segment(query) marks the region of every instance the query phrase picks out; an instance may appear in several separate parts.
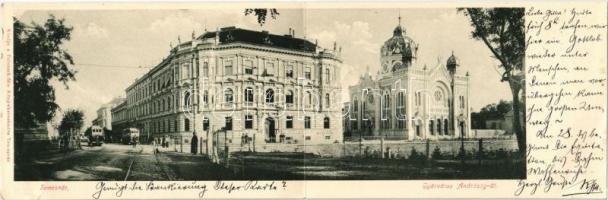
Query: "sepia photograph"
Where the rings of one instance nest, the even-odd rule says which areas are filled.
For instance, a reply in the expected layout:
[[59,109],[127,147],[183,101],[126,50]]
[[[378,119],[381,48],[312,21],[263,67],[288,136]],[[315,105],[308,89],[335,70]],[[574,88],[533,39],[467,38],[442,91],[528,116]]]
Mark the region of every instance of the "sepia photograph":
[[352,8],[227,8],[223,9],[30,9],[15,10],[13,18],[14,60],[13,82],[14,98],[14,181],[152,181],[279,180],[526,180],[526,111],[524,65],[526,45],[524,7]]

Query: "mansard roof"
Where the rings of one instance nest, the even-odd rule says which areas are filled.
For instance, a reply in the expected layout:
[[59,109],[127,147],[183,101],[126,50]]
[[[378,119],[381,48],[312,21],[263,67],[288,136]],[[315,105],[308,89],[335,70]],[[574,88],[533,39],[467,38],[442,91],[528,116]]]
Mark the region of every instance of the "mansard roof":
[[249,43],[251,44],[281,48],[299,51],[308,52],[315,52],[316,48],[315,44],[307,40],[299,38],[296,38],[291,35],[278,35],[272,34],[266,31],[256,31],[244,29],[233,27],[226,27],[216,31],[208,32],[198,37],[197,39],[202,40],[215,38],[219,32],[219,40],[220,44],[227,44],[237,42]]

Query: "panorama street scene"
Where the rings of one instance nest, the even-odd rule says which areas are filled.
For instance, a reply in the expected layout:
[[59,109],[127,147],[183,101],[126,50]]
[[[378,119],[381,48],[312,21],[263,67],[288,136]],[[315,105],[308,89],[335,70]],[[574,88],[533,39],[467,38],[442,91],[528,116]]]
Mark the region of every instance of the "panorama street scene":
[[392,8],[346,9],[236,8],[227,9],[97,10],[24,10],[14,13],[13,31],[14,45],[14,181],[68,181],[219,180],[398,180],[521,179],[526,177],[525,107],[523,62],[525,53],[523,8],[484,8],[398,9]]

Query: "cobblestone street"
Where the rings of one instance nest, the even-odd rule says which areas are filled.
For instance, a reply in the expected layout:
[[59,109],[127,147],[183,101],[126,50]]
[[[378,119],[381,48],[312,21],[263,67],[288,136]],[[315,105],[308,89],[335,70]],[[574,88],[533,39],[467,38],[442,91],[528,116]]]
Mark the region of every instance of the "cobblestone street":
[[[478,177],[499,179],[513,177],[523,177],[522,172],[517,170],[516,163],[505,163],[501,161],[484,161],[484,166],[479,166],[475,160],[467,160],[467,166],[463,172],[459,161],[443,161],[423,163],[418,163],[402,159],[385,159],[344,157],[340,158],[322,157],[305,153],[282,153],[278,152],[258,153],[245,152],[241,153],[233,153],[227,167],[225,162],[218,164],[212,162],[203,155],[176,152],[172,149],[168,150],[162,150],[154,155],[153,147],[148,145],[139,145],[135,147],[129,145],[105,144],[100,147],[90,147],[84,146],[82,150],[65,153],[49,151],[31,160],[19,162],[15,172],[17,180],[84,180],[88,181],[101,180],[128,181],[163,180],[375,180],[441,179],[473,178]],[[509,169],[514,169],[500,174],[493,173],[494,167],[510,165]]]
[[[152,146],[146,145],[139,145],[135,148],[129,145],[105,144],[100,147],[90,147],[84,146],[82,150],[65,153],[54,151],[47,152],[31,160],[18,163],[15,172],[16,180],[113,180],[117,181],[124,180],[173,180],[196,179],[218,179],[225,169],[217,166],[207,161],[201,156],[193,156],[189,154],[179,153],[164,153],[154,154]],[[210,168],[214,168],[212,173],[200,173]]]

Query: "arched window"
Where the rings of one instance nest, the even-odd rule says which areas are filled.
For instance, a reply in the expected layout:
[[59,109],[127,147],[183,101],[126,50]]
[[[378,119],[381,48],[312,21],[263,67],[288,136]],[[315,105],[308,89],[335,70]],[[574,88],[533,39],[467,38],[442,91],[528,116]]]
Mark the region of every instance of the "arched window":
[[224,99],[225,103],[231,103],[229,104],[233,103],[233,90],[229,88],[224,91]]
[[437,131],[438,135],[443,135],[442,131],[442,127],[441,123],[442,123],[441,119],[437,118],[436,120],[437,126]]
[[328,108],[330,107],[330,96],[328,92],[325,96],[325,107]]
[[190,96],[191,96],[189,92],[186,92],[184,96],[184,109],[188,110],[189,108],[190,110],[190,105],[191,101],[190,100]]
[[324,81],[325,83],[329,83],[330,81],[330,69],[326,68],[325,71],[323,79],[324,77]]
[[285,97],[286,101],[286,103],[291,104],[295,103],[294,102],[294,96],[293,91],[289,90],[288,90]]
[[397,122],[398,128],[403,129],[405,129],[407,125],[406,120],[407,119],[406,112],[405,96],[403,92],[399,92],[397,96],[397,101],[396,99],[397,107],[396,105],[397,112],[396,110],[397,116]]
[[443,123],[444,133],[446,135],[451,135],[449,134],[448,125],[448,119],[444,119],[444,125]]
[[390,128],[391,124],[390,123],[390,96],[389,94],[385,94],[382,100],[382,114],[381,119],[383,128],[387,129]]
[[268,103],[274,103],[274,91],[272,89],[268,89],[267,91],[266,89],[266,93],[265,97],[266,95],[265,102]]
[[431,135],[435,135],[434,128],[434,120],[430,119],[432,120],[429,120],[429,130]]
[[324,129],[329,129],[330,127],[330,118],[329,117],[325,117],[324,120]]
[[244,92],[245,103],[246,102],[254,102],[253,89],[251,87],[247,87]]

